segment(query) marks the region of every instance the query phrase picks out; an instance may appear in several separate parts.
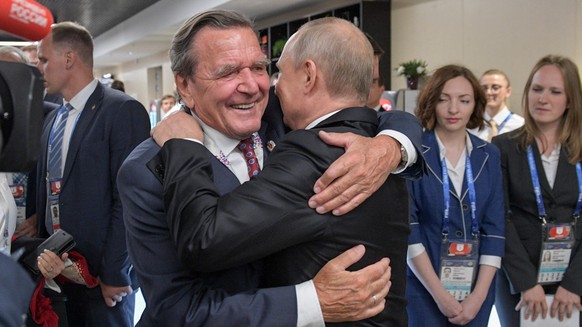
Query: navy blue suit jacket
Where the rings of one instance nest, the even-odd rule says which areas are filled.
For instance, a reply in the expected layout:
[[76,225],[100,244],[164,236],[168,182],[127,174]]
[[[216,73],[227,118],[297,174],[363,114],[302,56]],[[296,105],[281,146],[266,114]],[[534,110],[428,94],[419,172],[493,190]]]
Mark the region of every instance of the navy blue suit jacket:
[[2,267],[2,280],[0,283],[0,309],[0,326],[23,326],[23,316],[28,310],[31,298],[34,288],[34,284],[29,275],[13,258],[0,253],[0,267]]
[[[138,326],[283,326],[296,327],[297,314],[295,288],[291,286],[250,291],[258,286],[260,267],[257,263],[228,270],[210,274],[194,272],[181,262],[169,232],[162,198],[163,190],[157,175],[163,174],[163,166],[152,165],[153,174],[146,165],[159,152],[159,148],[152,139],[148,139],[137,147],[122,165],[118,177],[118,183],[124,210],[129,255],[137,273],[147,305]],[[215,158],[211,156],[215,184],[223,194],[241,185],[233,173]],[[269,124],[270,115],[266,116],[259,132],[265,144],[270,141],[277,141],[285,131],[282,124]]]
[[[63,174],[63,179],[59,207],[61,227],[73,236],[77,244],[76,250],[86,257],[91,274],[98,277],[106,284],[114,286],[137,285],[132,273],[127,251],[121,204],[116,185],[116,177],[119,168],[129,153],[141,142],[149,136],[150,127],[147,112],[139,102],[123,93],[108,88],[99,83],[96,89],[89,98],[77,121],[75,128],[71,137]],[[48,233],[45,224],[47,194],[46,179],[47,171],[47,148],[50,132],[58,110],[53,110],[45,119],[41,141],[41,153],[37,169],[37,213],[40,235],[46,237]]]

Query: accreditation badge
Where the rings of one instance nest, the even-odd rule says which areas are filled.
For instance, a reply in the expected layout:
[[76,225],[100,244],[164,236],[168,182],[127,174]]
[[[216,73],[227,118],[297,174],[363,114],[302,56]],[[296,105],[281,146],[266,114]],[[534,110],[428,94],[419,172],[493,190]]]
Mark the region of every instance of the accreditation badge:
[[574,243],[574,230],[573,225],[569,223],[563,224],[555,224],[551,223],[544,226],[542,246],[540,253],[540,259],[537,282],[541,284],[545,284],[558,283],[562,281],[564,273],[568,267]]
[[49,180],[49,195],[53,196],[61,193],[62,183],[62,178],[54,178]]
[[478,262],[479,244],[478,240],[443,240],[441,246],[440,271],[439,275],[442,284],[449,294],[459,301],[463,301],[471,292],[473,283],[475,279]]
[[17,213],[16,217],[17,219],[16,223],[18,227],[20,225],[25,221],[26,217],[26,189],[24,185],[20,184],[9,185],[16,204],[17,209]]
[[60,214],[59,201],[59,197],[57,196],[49,196],[48,199],[48,205],[49,215],[50,215],[53,227],[53,230],[56,231],[60,229]]

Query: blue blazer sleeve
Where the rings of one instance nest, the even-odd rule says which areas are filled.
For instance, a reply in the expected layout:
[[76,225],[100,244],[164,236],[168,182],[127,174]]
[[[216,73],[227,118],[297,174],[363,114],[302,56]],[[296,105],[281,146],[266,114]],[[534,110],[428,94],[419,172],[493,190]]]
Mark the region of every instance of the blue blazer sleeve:
[[422,127],[416,117],[404,111],[394,110],[390,111],[378,113],[378,122],[379,120],[378,132],[385,130],[392,130],[400,132],[408,137],[416,150],[418,156],[416,163],[409,167],[398,175],[404,178],[415,180],[420,178],[424,175],[426,170],[424,158],[422,152]]
[[162,183],[146,168],[146,164],[160,149],[149,139],[136,148],[120,168],[117,180],[127,234],[128,252],[142,289],[147,304],[139,325],[174,326],[178,327],[217,326],[275,326],[296,327],[297,319],[297,310],[295,286],[264,289],[256,289],[258,283],[248,275],[253,271],[241,269],[210,274],[202,274],[192,271],[181,262],[169,233],[162,198]]

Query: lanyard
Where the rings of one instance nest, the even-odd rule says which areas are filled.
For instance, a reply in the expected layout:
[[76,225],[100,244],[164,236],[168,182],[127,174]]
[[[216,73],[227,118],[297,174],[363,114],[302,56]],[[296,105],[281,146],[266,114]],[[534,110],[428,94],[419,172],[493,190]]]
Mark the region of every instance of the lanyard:
[[[532,146],[530,144],[527,149],[527,155],[530,172],[535,195],[536,203],[538,208],[538,212],[540,220],[545,224],[547,223],[546,220],[547,215],[545,209],[538,176],[533,154]],[[579,192],[577,201],[573,216],[576,221],[580,216],[580,212],[582,205],[582,167],[579,161],[576,165],[576,170],[578,182],[578,186]]]
[[[466,178],[469,194],[470,206],[471,210],[472,230],[473,237],[478,235],[478,226],[476,214],[476,194],[475,190],[471,164],[468,150],[466,150],[466,162],[465,166],[466,170]],[[447,168],[445,156],[443,157],[441,167],[442,165],[442,175],[444,199],[443,227],[442,229],[443,237],[446,238],[449,232],[450,196],[449,192],[450,188]]]
[[507,116],[502,122],[502,123],[498,125],[498,132],[502,132],[501,131],[506,123],[507,123],[513,114],[513,113],[510,112]]

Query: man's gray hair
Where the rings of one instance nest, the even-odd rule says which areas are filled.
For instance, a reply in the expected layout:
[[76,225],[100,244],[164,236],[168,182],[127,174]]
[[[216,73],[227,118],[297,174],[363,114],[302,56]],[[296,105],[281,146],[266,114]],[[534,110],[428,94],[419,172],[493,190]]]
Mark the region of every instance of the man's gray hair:
[[191,78],[194,74],[198,63],[197,50],[193,42],[201,28],[208,27],[222,30],[236,28],[246,28],[253,29],[253,24],[249,19],[242,15],[233,11],[221,10],[210,10],[198,14],[188,19],[174,35],[169,53],[172,71],[176,74],[185,78]]
[[305,23],[290,40],[285,50],[296,68],[307,60],[313,60],[323,73],[330,95],[339,98],[356,98],[361,101],[367,101],[372,79],[374,56],[372,47],[363,32],[351,23],[343,19],[331,17],[326,17]]
[[28,59],[25,53],[20,49],[15,47],[9,46],[3,46],[1,47],[0,48],[0,57],[9,56],[13,56],[16,58],[18,58],[18,62],[29,64]]

